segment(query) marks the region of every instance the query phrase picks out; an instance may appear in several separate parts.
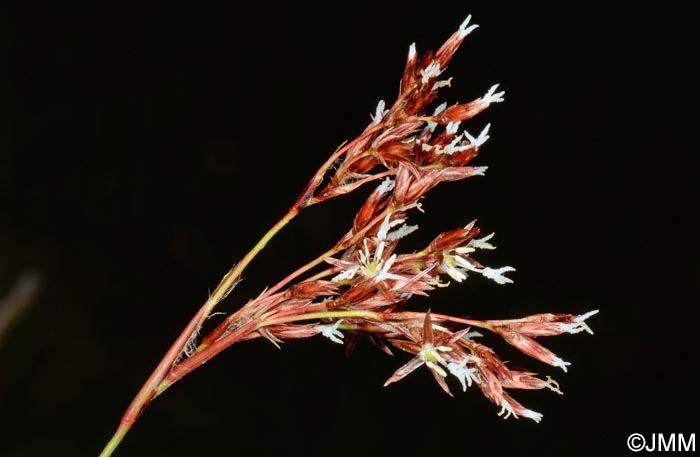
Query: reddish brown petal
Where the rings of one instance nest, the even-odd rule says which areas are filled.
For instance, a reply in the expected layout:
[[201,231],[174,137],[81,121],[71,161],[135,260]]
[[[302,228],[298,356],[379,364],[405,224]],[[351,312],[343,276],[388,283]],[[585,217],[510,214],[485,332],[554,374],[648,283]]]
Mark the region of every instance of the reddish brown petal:
[[402,93],[407,90],[411,87],[416,73],[417,60],[417,55],[415,52],[415,48],[413,48],[413,52],[409,51],[407,58],[407,60],[401,81],[400,86],[400,92]]
[[310,298],[312,299],[321,296],[336,295],[338,285],[330,281],[322,280],[315,280],[313,281],[307,281],[291,286],[288,290],[288,296],[296,298]]
[[418,343],[404,340],[392,339],[388,341],[396,347],[406,352],[413,354],[418,354],[421,350],[422,346]]
[[406,193],[405,197],[405,202],[415,202],[435,186],[442,182],[448,182],[455,181],[482,174],[483,170],[479,167],[473,167],[467,166],[465,167],[448,167],[437,170],[433,170],[423,173],[421,178],[412,183]]
[[486,397],[495,404],[500,406],[503,399],[504,392],[503,391],[503,387],[497,375],[487,367],[482,365],[477,365],[480,375],[480,381],[477,385]]
[[521,334],[516,331],[501,327],[493,329],[506,340],[506,341],[524,353],[536,359],[553,366],[558,366],[565,369],[565,366],[562,366],[563,361],[552,352],[533,339],[527,336]]
[[436,370],[430,369],[431,372],[436,380],[440,386],[448,395],[453,396],[445,380],[445,378],[440,375]]
[[474,225],[476,221],[472,221],[468,226],[462,229],[455,229],[438,235],[428,246],[428,252],[439,252],[465,245],[480,233],[480,229]]
[[414,145],[411,143],[392,143],[383,147],[378,151],[382,158],[388,163],[395,162],[411,162]]
[[450,122],[460,122],[471,118],[483,111],[489,106],[479,98],[471,102],[453,105],[445,110],[435,117],[435,122],[442,124],[446,124]]
[[511,389],[518,389],[537,390],[545,388],[552,383],[556,385],[553,380],[548,382],[537,377],[535,373],[515,370],[511,370],[511,379],[506,379],[502,380],[503,387]]
[[433,345],[434,342],[432,322],[430,314],[430,310],[429,309],[425,315],[423,326],[423,345]]
[[366,226],[377,214],[384,205],[382,203],[386,197],[386,193],[380,193],[380,186],[377,186],[367,199],[356,215],[353,224],[353,229],[356,233]]
[[407,363],[401,367],[385,382],[384,387],[390,384],[400,380],[422,365],[424,363],[417,357],[415,357]]

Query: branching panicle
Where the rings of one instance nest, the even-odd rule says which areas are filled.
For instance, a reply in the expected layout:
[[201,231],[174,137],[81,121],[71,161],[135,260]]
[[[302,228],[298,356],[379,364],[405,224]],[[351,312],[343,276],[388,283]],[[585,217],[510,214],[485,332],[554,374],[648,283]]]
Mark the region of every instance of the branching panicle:
[[[475,273],[498,284],[512,283],[513,266],[486,267],[473,257],[479,250],[494,249],[492,234],[478,238],[480,231],[474,220],[464,227],[438,234],[422,251],[401,252],[401,241],[419,228],[409,222],[428,192],[439,184],[483,175],[487,168],[471,164],[489,137],[490,123],[475,137],[463,129],[465,122],[495,103],[502,102],[504,93],[495,84],[480,98],[467,103],[431,105],[450,80],[438,81],[460,44],[476,27],[468,18],[437,52],[419,56],[415,44],[410,46],[397,100],[390,105],[380,100],[366,130],[334,152],[311,179],[291,209],[227,275],[150,378],[125,415],[118,433],[102,455],[108,456],[148,403],[165,389],[234,343],[262,337],[278,347],[287,340],[321,335],[351,349],[362,335],[391,355],[391,346],[414,356],[384,384],[394,383],[425,364],[441,388],[450,395],[449,382],[456,382],[465,390],[474,385],[499,408],[502,417],[527,417],[539,423],[543,415],[526,408],[511,397],[507,389],[549,389],[560,394],[559,385],[549,377],[542,379],[533,373],[511,368],[489,347],[473,339],[481,335],[472,328],[489,331],[532,358],[567,371],[568,364],[538,342],[537,337],[592,331],[585,321],[598,311],[581,314],[540,314],[513,320],[476,320],[425,312],[410,312],[403,309],[413,295],[429,296],[436,288],[462,282]],[[229,292],[248,263],[283,226],[305,208],[351,192],[367,183],[375,187],[356,214],[349,230],[329,249],[296,270],[225,319],[195,348],[193,343],[202,323]]]

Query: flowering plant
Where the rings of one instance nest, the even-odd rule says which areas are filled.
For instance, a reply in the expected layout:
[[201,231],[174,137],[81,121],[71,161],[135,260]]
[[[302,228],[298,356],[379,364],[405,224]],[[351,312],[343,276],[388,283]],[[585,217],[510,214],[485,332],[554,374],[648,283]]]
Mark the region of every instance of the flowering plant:
[[[441,233],[420,251],[401,252],[400,241],[418,228],[408,223],[413,212],[422,210],[422,199],[438,184],[485,174],[486,167],[470,165],[489,136],[489,125],[475,136],[460,128],[461,123],[477,115],[493,104],[504,100],[496,84],[481,97],[471,102],[427,108],[452,79],[440,79],[457,48],[478,25],[471,25],[469,16],[438,50],[419,57],[414,44],[410,46],[396,101],[391,106],[380,100],[370,124],[356,139],[339,147],[315,173],[287,213],[260,240],[242,260],[227,273],[178,338],[128,408],[117,431],[101,453],[109,457],[149,403],[176,382],[236,342],[263,337],[276,346],[287,340],[322,335],[351,349],[362,335],[389,355],[394,347],[414,356],[384,383],[393,384],[425,364],[443,391],[451,395],[448,379],[451,374],[464,390],[473,385],[501,409],[499,415],[529,418],[539,423],[542,415],[523,406],[508,393],[514,389],[549,389],[560,394],[558,383],[549,377],[542,379],[532,372],[511,368],[489,347],[481,343],[479,330],[493,332],[527,355],[566,371],[569,364],[537,342],[536,337],[591,331],[585,321],[597,310],[582,315],[540,314],[509,320],[479,320],[405,309],[408,300],[415,295],[427,296],[435,289],[464,281],[469,274],[478,274],[501,285],[513,282],[505,275],[515,268],[484,266],[473,257],[480,250],[494,249],[493,234],[482,236],[474,220],[463,227]],[[294,271],[222,320],[211,332],[200,339],[202,324],[211,316],[215,307],[233,290],[245,268],[275,234],[304,209],[348,193],[368,184],[376,186],[358,210],[350,228],[331,248]]]

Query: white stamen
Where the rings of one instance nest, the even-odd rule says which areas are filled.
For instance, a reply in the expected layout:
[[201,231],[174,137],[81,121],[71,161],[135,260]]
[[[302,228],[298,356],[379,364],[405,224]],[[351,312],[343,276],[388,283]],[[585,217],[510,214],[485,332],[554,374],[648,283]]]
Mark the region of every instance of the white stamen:
[[533,411],[529,409],[525,409],[525,410],[521,412],[522,416],[531,419],[537,423],[539,423],[541,420],[543,416],[542,414],[535,411]]
[[377,238],[380,240],[384,240],[388,239],[388,233],[390,229],[405,222],[405,219],[396,219],[392,221],[389,220],[391,214],[387,214],[384,219],[377,234]]
[[348,269],[340,273],[332,278],[331,281],[335,282],[339,282],[352,279],[358,271],[359,267],[356,266]]
[[446,80],[444,80],[436,81],[433,85],[432,90],[434,91],[439,89],[443,87],[450,87],[451,85],[452,77],[451,77]]
[[493,269],[489,267],[486,267],[479,272],[485,277],[493,280],[497,283],[501,285],[514,282],[512,280],[504,276],[503,277],[503,273],[515,271],[515,268],[508,266],[497,269]]
[[458,122],[449,122],[447,125],[445,130],[447,134],[452,135],[456,134],[459,128],[461,121],[456,121]]
[[454,259],[455,263],[464,268],[468,270],[469,270],[481,273],[483,271],[482,270],[476,267],[464,258],[458,255],[455,255],[451,257]]
[[464,134],[470,142],[471,146],[475,147],[479,147],[487,141],[490,137],[488,134],[490,127],[490,122],[481,132],[477,138],[474,138],[472,135],[465,131]]
[[426,361],[426,366],[427,366],[431,369],[436,372],[442,377],[446,377],[448,375],[447,374],[443,368],[431,361]]
[[342,319],[340,319],[331,325],[329,324],[323,324],[315,326],[315,329],[319,331],[322,335],[328,338],[333,342],[340,344],[343,344],[343,340],[344,336],[338,329],[338,327],[342,321]]
[[562,331],[573,334],[578,333],[584,330],[591,334],[595,333],[592,330],[585,322],[586,319],[598,313],[600,310],[594,310],[589,312],[582,315],[576,317],[573,323],[559,323],[558,326]]
[[448,103],[444,102],[443,103],[436,107],[433,113],[433,116],[435,116],[439,114],[446,109]]
[[[381,262],[381,260],[383,256],[383,251],[385,247],[385,243],[381,240],[378,244],[374,255],[375,261]],[[365,246],[366,248],[366,243]]]
[[571,363],[563,360],[557,356],[554,356],[553,362],[552,365],[556,367],[560,367],[564,372],[567,372],[567,366],[571,365]]
[[502,408],[498,414],[498,416],[503,416],[503,419],[506,419],[512,416],[518,420],[518,416],[512,408],[510,404],[504,399],[503,399],[501,404]]
[[375,114],[373,119],[375,123],[379,123],[388,112],[388,110],[385,110],[385,102],[384,100],[380,100],[376,108]]
[[413,60],[416,59],[417,54],[416,49],[416,44],[414,43],[412,43],[409,48],[409,53],[408,58],[409,60]]
[[430,80],[440,75],[441,73],[440,62],[433,60],[427,67],[421,71],[422,78],[421,81],[423,85],[427,84]]
[[561,395],[563,395],[563,393],[560,389],[558,382],[553,379],[549,376],[547,376],[546,379],[545,384],[544,386],[549,389]]
[[450,362],[447,367],[449,372],[455,376],[459,380],[462,385],[464,391],[466,391],[468,386],[470,387],[472,385],[472,381],[479,382],[476,374],[477,370],[473,368],[467,368],[466,365],[468,360],[465,358],[459,363]]
[[473,340],[475,338],[480,337],[484,337],[482,336],[484,335],[477,331],[470,331],[463,335],[462,338],[469,340]]
[[493,103],[496,103],[504,101],[503,96],[505,92],[503,91],[496,93],[495,92],[499,85],[500,84],[494,84],[489,90],[481,99],[483,103],[484,103],[488,106]]
[[418,225],[406,225],[404,224],[396,230],[392,232],[387,235],[387,239],[390,241],[394,241],[398,239],[402,238],[418,229]]
[[453,350],[450,347],[440,346],[436,348],[431,345],[433,344],[424,344],[418,354],[419,358],[431,369],[436,372],[442,377],[446,377],[448,375],[440,365],[447,367],[448,364],[438,351],[447,352]]
[[381,281],[386,279],[399,280],[399,281],[408,279],[405,277],[391,273],[389,271],[398,256],[394,253],[386,262],[382,268],[377,276],[377,280]]
[[472,169],[473,176],[484,176],[484,175],[488,168],[488,166],[480,166],[478,167],[473,167],[473,171]]
[[481,238],[471,240],[467,245],[471,247],[477,249],[485,249],[492,250],[497,247],[487,242],[494,237],[495,233],[490,234]]
[[459,39],[463,39],[474,30],[479,27],[477,24],[474,24],[470,26],[469,27],[469,23],[472,17],[471,15],[468,15],[464,22],[460,25],[458,32],[458,37]]
[[446,154],[451,155],[456,152],[460,152],[470,148],[472,145],[460,144],[462,139],[462,135],[458,135],[452,140],[450,144],[441,149],[438,149],[437,152],[439,154]]
[[378,187],[378,192],[383,195],[390,191],[394,189],[395,183],[393,179],[389,177],[386,177],[381,183]]
[[446,273],[451,277],[458,282],[461,282],[467,278],[467,276],[465,272],[446,262],[443,262],[440,267],[442,271]]

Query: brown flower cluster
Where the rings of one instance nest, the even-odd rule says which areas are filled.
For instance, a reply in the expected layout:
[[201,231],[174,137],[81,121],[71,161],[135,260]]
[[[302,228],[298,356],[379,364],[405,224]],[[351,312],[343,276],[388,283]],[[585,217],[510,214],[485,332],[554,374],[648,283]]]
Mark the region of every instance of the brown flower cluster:
[[[421,199],[438,184],[484,174],[486,167],[470,165],[488,136],[488,126],[475,138],[459,125],[504,98],[494,85],[484,96],[468,103],[437,106],[430,115],[424,112],[450,80],[439,79],[457,48],[474,27],[467,19],[436,53],[429,52],[419,59],[414,44],[410,48],[397,99],[389,109],[381,100],[369,126],[358,138],[337,150],[310,181],[292,208],[293,212],[347,193],[369,182],[378,183],[356,214],[351,228],[332,248],[229,316],[198,345],[190,344],[190,349],[173,367],[166,379],[168,386],[236,342],[263,336],[277,346],[286,340],[322,334],[337,343],[346,344],[349,351],[361,335],[390,355],[392,346],[415,356],[388,379],[386,385],[396,382],[424,364],[445,392],[450,393],[446,378],[452,374],[464,389],[475,384],[489,400],[501,407],[501,414],[540,421],[541,414],[525,408],[506,392],[511,389],[550,389],[561,394],[557,383],[550,378],[542,379],[530,372],[509,368],[492,349],[478,342],[476,328],[491,331],[529,356],[565,371],[568,364],[536,341],[535,337],[591,331],[584,321],[597,311],[582,315],[542,314],[514,320],[485,321],[404,310],[404,305],[414,295],[427,296],[432,290],[465,280],[472,272],[501,284],[513,282],[505,275],[512,267],[490,268],[471,257],[479,249],[495,249],[490,242],[493,234],[481,238],[475,222],[439,235],[421,251],[400,254],[397,250],[400,240],[418,228],[408,224],[409,212],[421,209]],[[312,269],[325,263],[328,267],[312,275]]]
[[[452,79],[440,79],[463,39],[477,27],[467,19],[439,50],[419,57],[415,45],[411,45],[396,101],[389,107],[381,100],[370,124],[356,139],[338,148],[316,172],[285,216],[277,222],[222,280],[171,347],[124,413],[119,427],[100,456],[109,457],[147,405],[171,385],[235,343],[261,337],[278,346],[286,340],[322,335],[351,349],[362,335],[389,355],[395,347],[414,356],[387,380],[386,386],[401,379],[425,364],[443,390],[451,395],[447,380],[451,374],[464,390],[473,385],[501,409],[500,415],[529,418],[539,422],[542,415],[519,404],[508,392],[514,389],[548,389],[561,394],[558,384],[547,376],[544,380],[532,372],[511,368],[489,347],[479,342],[480,330],[492,332],[522,352],[542,362],[566,371],[568,364],[538,342],[536,338],[567,333],[592,332],[584,321],[598,311],[581,314],[541,314],[511,320],[478,320],[404,309],[413,295],[427,296],[435,289],[464,281],[472,273],[502,284],[513,282],[505,274],[515,269],[508,266],[494,268],[483,265],[472,256],[479,250],[496,248],[490,242],[494,234],[482,236],[475,222],[439,235],[420,251],[400,252],[400,240],[418,228],[408,223],[411,212],[422,211],[422,199],[438,184],[485,174],[486,167],[470,165],[489,136],[489,125],[477,137],[460,128],[461,123],[479,114],[492,104],[504,101],[496,84],[481,97],[471,102],[429,109],[441,89],[450,85]],[[376,186],[358,210],[348,231],[330,248],[231,314],[200,341],[203,324],[213,316],[212,310],[231,292],[243,271],[268,241],[303,209],[353,191],[371,182]]]

